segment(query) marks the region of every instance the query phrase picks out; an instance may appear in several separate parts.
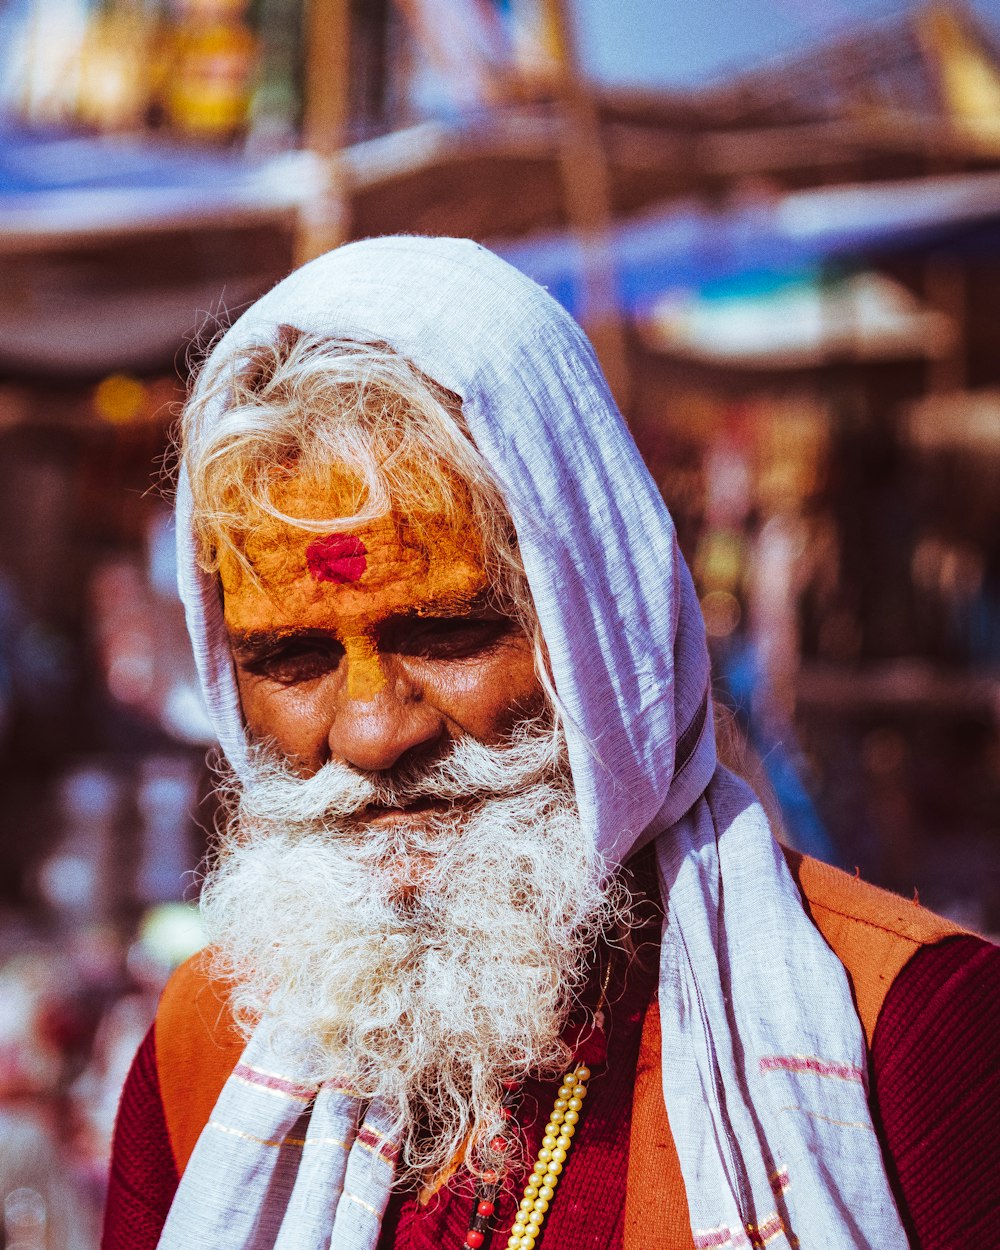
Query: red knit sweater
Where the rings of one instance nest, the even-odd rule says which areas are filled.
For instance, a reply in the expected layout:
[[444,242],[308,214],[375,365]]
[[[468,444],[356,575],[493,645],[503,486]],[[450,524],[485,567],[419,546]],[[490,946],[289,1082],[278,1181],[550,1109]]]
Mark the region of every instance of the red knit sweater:
[[[1000,1207],[1000,949],[978,938],[962,935],[919,950],[895,981],[882,1008],[871,1051],[873,1112],[899,1205],[913,1245],[928,1250],[954,1250],[958,1246],[1000,1247],[996,1210]],[[633,962],[612,1009],[607,1069],[593,1077],[587,1107],[539,1246],[540,1250],[617,1250],[621,1248],[632,1097],[643,1015],[656,983],[654,957]],[[178,1181],[159,1092],[152,1030],[140,1049],[122,1095],[102,1250],[154,1250]],[[471,1210],[471,1197],[456,1181],[421,1209],[411,1195],[396,1196],[387,1215],[379,1250],[444,1250],[461,1247]],[[526,1089],[521,1115],[530,1151],[536,1151],[554,1090],[533,1084]],[[509,1226],[515,1202],[510,1196],[500,1209],[500,1227]],[[493,1246],[505,1244],[498,1232]]]

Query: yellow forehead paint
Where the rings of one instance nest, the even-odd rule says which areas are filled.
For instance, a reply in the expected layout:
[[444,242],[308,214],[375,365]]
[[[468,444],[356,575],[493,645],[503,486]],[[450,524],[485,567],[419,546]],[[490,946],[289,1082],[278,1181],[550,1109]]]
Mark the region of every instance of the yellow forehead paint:
[[[405,518],[395,513],[350,531],[335,529],[325,534],[299,528],[265,514],[241,543],[242,554],[255,572],[254,580],[231,551],[222,551],[219,568],[227,626],[236,632],[290,635],[306,629],[330,633],[344,646],[348,697],[369,701],[385,687],[386,677],[377,648],[379,624],[394,616],[460,614],[486,589],[487,581],[479,533],[468,513],[448,519],[434,513]],[[356,511],[356,495],[350,482],[336,476],[321,483],[295,476],[272,493],[277,509],[302,520],[319,520]]]

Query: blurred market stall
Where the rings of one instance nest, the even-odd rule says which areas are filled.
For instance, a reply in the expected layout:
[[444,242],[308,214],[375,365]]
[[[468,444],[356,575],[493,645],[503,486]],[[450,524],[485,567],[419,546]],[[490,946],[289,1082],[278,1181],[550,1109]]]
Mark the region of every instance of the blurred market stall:
[[1000,931],[1000,500],[1000,62],[995,32],[968,8],[931,4],[847,31],[693,89],[600,87],[587,72],[582,5],[563,0],[337,0],[305,7],[296,0],[0,0],[0,819],[0,1193],[8,1243],[91,1247],[117,1087],[167,971],[201,941],[191,903],[213,813],[204,754],[210,742],[174,588],[169,507],[153,484],[170,469],[169,434],[193,359],[217,330],[301,258],[340,240],[393,231],[463,234],[485,241],[546,286],[585,323],[672,511],[698,584],[723,696],[746,731],[792,841],[991,931]]

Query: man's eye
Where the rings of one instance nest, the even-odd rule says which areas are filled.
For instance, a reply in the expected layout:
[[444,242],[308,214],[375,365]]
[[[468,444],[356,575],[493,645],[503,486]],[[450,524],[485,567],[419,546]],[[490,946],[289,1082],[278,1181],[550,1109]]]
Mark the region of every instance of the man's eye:
[[482,620],[463,618],[443,618],[425,621],[411,622],[395,642],[393,649],[402,654],[435,659],[457,659],[480,654],[492,647],[509,632],[511,622],[496,619]]
[[336,668],[344,651],[338,644],[303,642],[285,644],[263,655],[244,662],[243,667],[251,673],[282,684],[297,684],[318,679]]

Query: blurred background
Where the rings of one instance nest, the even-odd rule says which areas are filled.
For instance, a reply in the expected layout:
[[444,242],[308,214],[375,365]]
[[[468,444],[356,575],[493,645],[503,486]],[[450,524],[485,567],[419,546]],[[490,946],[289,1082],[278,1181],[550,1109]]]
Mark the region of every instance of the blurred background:
[[213,817],[205,752],[211,744],[175,594],[170,509],[157,485],[191,361],[223,324],[299,261],[347,239],[400,230],[480,238],[549,288],[587,327],[648,462],[672,508],[698,585],[715,659],[717,692],[748,736],[792,843],[990,933],[1000,924],[1000,0],[925,4],[870,0],[313,0],[0,0],[0,1119],[0,1246],[22,1250],[95,1250],[117,1091],[169,970],[199,946],[196,870]]

